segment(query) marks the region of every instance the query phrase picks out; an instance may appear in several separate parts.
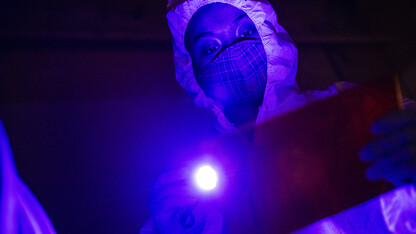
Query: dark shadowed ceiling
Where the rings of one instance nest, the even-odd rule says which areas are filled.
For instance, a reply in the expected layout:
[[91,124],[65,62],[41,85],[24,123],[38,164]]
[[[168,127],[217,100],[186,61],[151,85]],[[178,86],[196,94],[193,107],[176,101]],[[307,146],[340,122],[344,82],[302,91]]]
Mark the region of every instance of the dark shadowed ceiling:
[[[335,80],[351,80],[356,82],[369,76],[374,76],[384,72],[400,72],[409,68],[414,60],[416,23],[415,2],[410,0],[384,0],[380,1],[366,0],[338,0],[334,1],[326,0],[305,1],[301,0],[270,1],[278,13],[280,22],[292,36],[300,51],[299,84],[304,89],[323,89]],[[23,53],[39,49],[83,51],[94,49],[99,50],[150,51],[157,53],[171,53],[170,36],[165,17],[165,1],[152,1],[148,0],[136,1],[44,1],[11,1],[2,4],[0,18],[2,25],[1,33],[3,54],[16,56],[16,51]],[[14,86],[18,79],[15,78],[5,84]],[[52,72],[54,77],[61,76],[59,80],[68,79]],[[6,69],[7,75],[1,74],[5,77],[10,76],[10,71]],[[169,55],[160,57],[170,61]],[[164,69],[171,71],[173,67],[170,66]],[[9,60],[6,64],[14,63]],[[173,79],[166,76],[165,79]],[[90,79],[95,77],[90,75]]]
[[[351,80],[356,82],[367,77],[395,71],[400,72],[409,68],[414,60],[416,23],[415,2],[411,0],[384,0],[380,1],[366,0],[317,0],[313,1],[295,0],[270,1],[278,13],[280,22],[292,36],[300,51],[300,62],[298,79],[301,87],[305,89],[323,89],[335,80]],[[69,50],[82,52],[93,49],[104,51],[115,50],[134,51],[138,52],[150,50],[160,54],[171,53],[170,36],[165,17],[165,1],[153,1],[149,0],[135,1],[44,1],[9,1],[2,4],[0,18],[2,25],[1,36],[3,55],[15,57],[19,54],[39,49]],[[60,73],[43,71],[54,76],[55,81],[71,82]],[[5,85],[16,86],[19,78],[7,78]],[[164,69],[171,71],[164,79],[172,79],[172,65]],[[10,76],[11,72],[6,68],[3,78]],[[168,56],[159,56],[167,61],[171,60]],[[33,54],[17,58],[28,59]],[[37,84],[44,85],[41,80],[36,80]],[[6,64],[15,63],[7,60]],[[90,80],[95,76],[88,75]],[[31,93],[29,89],[24,93]],[[3,96],[9,92],[2,92]],[[26,75],[16,74],[21,77]]]

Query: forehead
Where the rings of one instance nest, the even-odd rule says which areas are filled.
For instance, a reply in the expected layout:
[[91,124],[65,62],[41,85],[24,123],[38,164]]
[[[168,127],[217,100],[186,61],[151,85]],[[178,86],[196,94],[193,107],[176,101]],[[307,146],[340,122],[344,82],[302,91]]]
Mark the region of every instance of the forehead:
[[195,35],[201,32],[214,31],[221,27],[225,27],[233,22],[237,18],[245,13],[241,10],[229,4],[221,3],[214,3],[203,6],[199,9],[192,17],[188,24],[187,31],[190,35],[190,36]]

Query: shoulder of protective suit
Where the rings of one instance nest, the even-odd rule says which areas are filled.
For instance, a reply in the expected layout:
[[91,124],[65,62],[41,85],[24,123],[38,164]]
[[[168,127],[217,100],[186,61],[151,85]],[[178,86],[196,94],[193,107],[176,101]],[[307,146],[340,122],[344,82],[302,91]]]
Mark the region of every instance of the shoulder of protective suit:
[[0,121],[0,204],[0,233],[56,233],[52,224],[49,218],[39,202],[34,195],[21,179],[18,174],[16,168],[13,158],[12,152],[6,131],[1,120]]

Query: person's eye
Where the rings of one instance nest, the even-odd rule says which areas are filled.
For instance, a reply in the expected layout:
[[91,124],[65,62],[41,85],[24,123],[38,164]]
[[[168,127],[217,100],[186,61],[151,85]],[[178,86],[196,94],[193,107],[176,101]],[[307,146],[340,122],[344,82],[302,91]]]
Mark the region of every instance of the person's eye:
[[255,26],[253,25],[243,25],[243,26],[239,28],[238,33],[238,37],[253,37],[255,36],[257,32]]
[[253,33],[253,31],[251,30],[244,30],[241,35],[241,37],[248,37],[252,35]]
[[205,51],[204,49],[205,54],[210,54],[214,53],[219,50],[219,46],[217,45],[214,45],[206,47]]

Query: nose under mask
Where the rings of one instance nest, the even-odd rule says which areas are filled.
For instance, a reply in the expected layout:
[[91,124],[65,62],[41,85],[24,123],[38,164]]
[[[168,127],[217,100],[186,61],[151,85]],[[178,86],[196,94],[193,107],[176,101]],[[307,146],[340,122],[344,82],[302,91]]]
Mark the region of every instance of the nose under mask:
[[264,91],[267,79],[267,60],[263,45],[260,39],[249,39],[237,40],[225,48],[220,50],[213,60],[198,71],[194,71],[197,82],[207,96],[220,103],[224,106],[249,105],[261,105],[263,100]]

